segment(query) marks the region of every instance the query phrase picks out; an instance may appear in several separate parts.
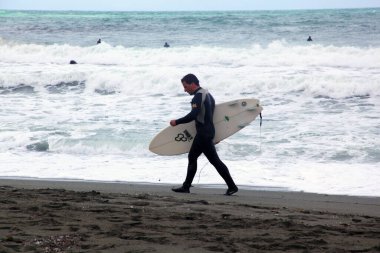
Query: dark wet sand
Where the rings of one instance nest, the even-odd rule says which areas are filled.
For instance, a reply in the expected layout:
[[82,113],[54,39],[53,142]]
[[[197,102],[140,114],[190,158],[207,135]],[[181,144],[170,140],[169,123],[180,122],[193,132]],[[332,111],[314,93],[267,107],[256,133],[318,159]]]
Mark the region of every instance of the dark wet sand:
[[380,252],[380,198],[337,196],[290,192],[260,191],[239,191],[236,196],[223,196],[224,189],[192,188],[192,194],[171,193],[169,185],[155,185],[114,183],[45,181],[0,179],[0,253],[5,252],[303,252]]

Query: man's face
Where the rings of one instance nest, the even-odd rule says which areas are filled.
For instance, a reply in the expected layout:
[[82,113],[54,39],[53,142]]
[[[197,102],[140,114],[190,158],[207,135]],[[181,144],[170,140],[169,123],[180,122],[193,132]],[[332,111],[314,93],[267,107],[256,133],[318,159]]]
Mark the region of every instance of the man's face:
[[184,91],[191,95],[193,94],[197,87],[194,83],[189,84],[184,81],[185,82],[182,82],[184,89]]

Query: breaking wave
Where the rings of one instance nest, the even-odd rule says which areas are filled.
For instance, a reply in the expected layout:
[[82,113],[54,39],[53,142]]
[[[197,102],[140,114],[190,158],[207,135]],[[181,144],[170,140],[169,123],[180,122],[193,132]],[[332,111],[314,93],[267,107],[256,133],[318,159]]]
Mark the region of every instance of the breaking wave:
[[[228,48],[205,46],[170,48],[129,48],[121,46],[113,46],[106,43],[88,47],[55,44],[51,45],[21,44],[0,40],[0,53],[2,57],[0,64],[3,73],[0,77],[0,94],[16,92],[48,92],[53,93],[80,92],[95,92],[106,95],[117,93],[138,94],[154,94],[158,89],[169,91],[178,90],[178,80],[185,74],[189,72],[197,73],[203,83],[209,88],[222,90],[226,93],[279,92],[300,92],[312,96],[325,96],[339,98],[343,97],[380,95],[380,48],[370,48],[325,46],[316,44],[302,46],[290,45],[285,41],[275,41],[266,46],[256,44],[246,48]],[[68,63],[74,59],[78,64],[72,65]]]

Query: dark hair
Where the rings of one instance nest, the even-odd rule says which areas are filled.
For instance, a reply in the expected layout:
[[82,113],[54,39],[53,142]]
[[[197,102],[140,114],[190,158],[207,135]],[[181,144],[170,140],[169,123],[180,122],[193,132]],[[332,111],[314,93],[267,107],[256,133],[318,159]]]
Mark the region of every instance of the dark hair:
[[182,84],[184,82],[188,84],[195,83],[198,87],[199,85],[199,81],[197,77],[193,74],[188,74],[184,76],[181,80]]

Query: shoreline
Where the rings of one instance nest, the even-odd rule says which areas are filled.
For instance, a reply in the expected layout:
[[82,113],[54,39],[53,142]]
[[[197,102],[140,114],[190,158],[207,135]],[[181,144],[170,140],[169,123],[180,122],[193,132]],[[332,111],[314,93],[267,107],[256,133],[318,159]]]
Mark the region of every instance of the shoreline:
[[234,196],[224,196],[225,189],[195,187],[191,189],[191,195],[171,192],[171,185],[162,185],[123,183],[4,179],[0,179],[0,252],[171,252],[335,252],[380,252],[380,244],[378,240],[380,234],[380,197],[361,197],[293,192],[246,190],[242,189]]
[[256,189],[241,187],[235,195],[229,197],[224,195],[226,187],[215,187],[215,185],[197,185],[191,188],[191,194],[185,194],[175,193],[170,190],[176,184],[159,184],[143,182],[116,182],[94,181],[70,180],[36,179],[11,179],[0,178],[0,186],[9,186],[18,188],[33,189],[42,189],[46,188],[53,189],[62,189],[74,191],[96,191],[106,193],[137,194],[153,194],[171,196],[187,199],[204,198],[210,199],[216,201],[224,201],[249,204],[260,204],[274,206],[301,208],[307,203],[307,207],[322,211],[331,211],[345,213],[365,215],[372,215],[380,217],[380,197],[366,196],[336,195],[289,191],[279,191],[274,188],[260,188]]
[[[150,182],[146,181],[108,181],[96,180],[65,178],[45,178],[29,177],[7,176],[0,176],[0,181],[8,181],[8,180],[16,182],[18,185],[17,181],[34,181],[41,182],[76,183],[110,184],[133,185],[148,185],[160,187],[165,187],[166,186],[170,188],[181,184],[173,183]],[[380,193],[379,196],[371,195],[361,195],[347,194],[331,193],[310,192],[301,190],[292,190],[286,187],[276,186],[257,186],[238,184],[239,190],[249,191],[272,192],[296,193],[332,196],[343,196],[361,198],[380,198]],[[191,187],[206,189],[227,189],[225,184],[201,183],[194,183]]]

